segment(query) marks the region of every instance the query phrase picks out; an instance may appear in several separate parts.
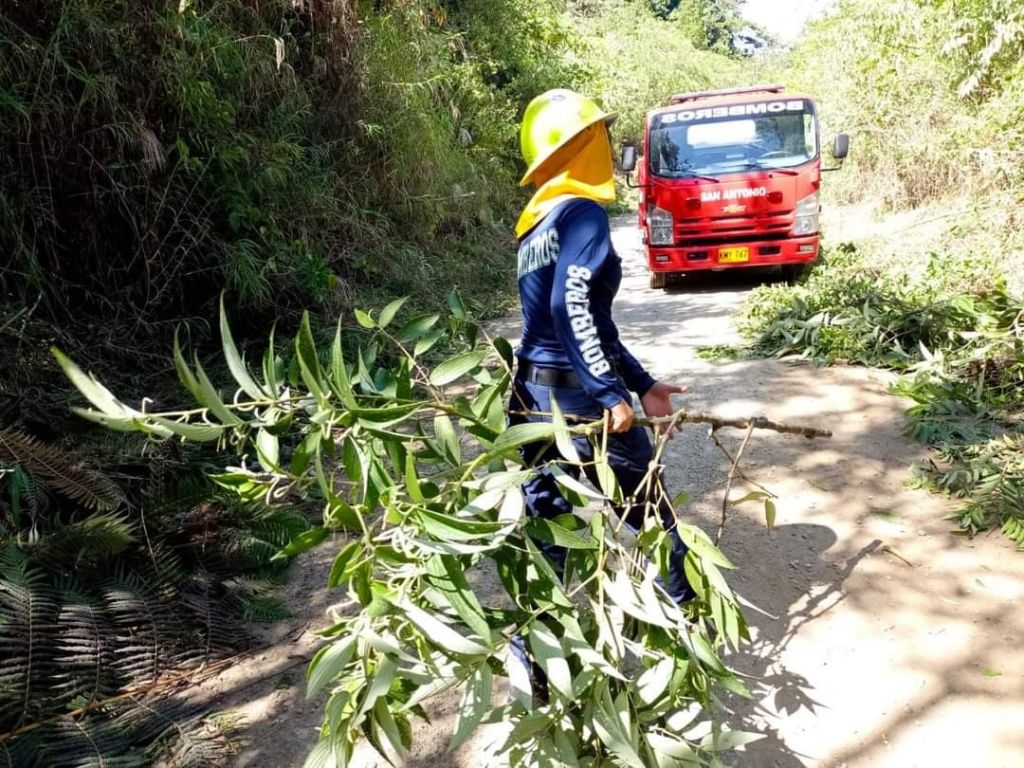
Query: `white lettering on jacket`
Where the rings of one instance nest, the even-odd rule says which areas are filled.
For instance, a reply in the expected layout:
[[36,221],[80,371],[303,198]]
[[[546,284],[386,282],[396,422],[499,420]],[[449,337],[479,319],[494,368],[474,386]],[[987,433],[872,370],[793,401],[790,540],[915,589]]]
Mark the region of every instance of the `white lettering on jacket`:
[[589,295],[592,272],[589,268],[577,265],[569,265],[567,272],[567,278],[565,286],[565,304],[571,327],[581,355],[586,363],[591,374],[595,377],[599,377],[611,371],[611,367],[604,354],[596,326],[589,308]]
[[560,248],[557,230],[552,228],[545,232],[537,234],[521,244],[518,253],[518,277],[521,278],[530,273],[547,266],[557,261]]

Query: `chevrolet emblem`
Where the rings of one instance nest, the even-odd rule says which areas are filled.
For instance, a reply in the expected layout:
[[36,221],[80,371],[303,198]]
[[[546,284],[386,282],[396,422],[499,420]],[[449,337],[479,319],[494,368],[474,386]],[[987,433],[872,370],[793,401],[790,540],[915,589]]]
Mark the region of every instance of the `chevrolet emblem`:
[[730,214],[737,214],[746,211],[746,206],[739,204],[732,204],[722,208],[723,213]]

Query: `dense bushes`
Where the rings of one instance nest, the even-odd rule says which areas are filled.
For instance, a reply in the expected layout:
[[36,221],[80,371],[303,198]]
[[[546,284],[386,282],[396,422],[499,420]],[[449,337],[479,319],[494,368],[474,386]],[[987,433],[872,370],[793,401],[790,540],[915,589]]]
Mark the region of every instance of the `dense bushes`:
[[844,0],[833,13],[814,23],[793,51],[767,66],[773,76],[820,96],[825,123],[832,129],[852,132],[856,146],[845,172],[830,179],[829,194],[844,202],[872,199],[886,206],[907,207],[960,192],[992,192],[1020,180],[1019,127],[1024,108],[1019,59],[1024,45],[1019,4],[1003,0],[977,0],[971,3],[867,0]]

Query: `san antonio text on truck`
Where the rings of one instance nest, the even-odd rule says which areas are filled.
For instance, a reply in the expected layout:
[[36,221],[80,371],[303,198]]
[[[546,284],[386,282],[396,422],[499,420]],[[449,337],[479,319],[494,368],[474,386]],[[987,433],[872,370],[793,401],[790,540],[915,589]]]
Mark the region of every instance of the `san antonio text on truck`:
[[837,134],[830,150],[837,165],[822,169],[819,120],[814,100],[806,95],[784,93],[783,86],[771,85],[676,95],[664,106],[651,110],[646,118],[639,160],[636,145],[628,144],[623,147],[622,168],[626,173],[636,170],[641,197],[639,219],[653,288],[664,288],[670,274],[744,267],[781,267],[793,273],[818,257],[821,173],[838,169],[850,148],[847,134]]

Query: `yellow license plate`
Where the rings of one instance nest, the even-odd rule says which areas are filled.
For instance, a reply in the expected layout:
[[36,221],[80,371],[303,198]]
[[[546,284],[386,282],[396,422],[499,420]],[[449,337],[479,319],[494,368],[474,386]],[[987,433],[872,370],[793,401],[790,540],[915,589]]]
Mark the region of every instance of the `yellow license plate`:
[[749,248],[745,247],[737,247],[733,248],[720,248],[718,259],[719,263],[741,263],[749,261]]

